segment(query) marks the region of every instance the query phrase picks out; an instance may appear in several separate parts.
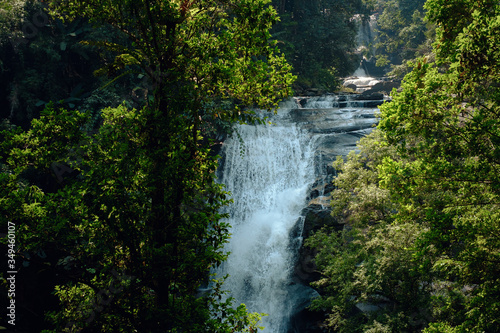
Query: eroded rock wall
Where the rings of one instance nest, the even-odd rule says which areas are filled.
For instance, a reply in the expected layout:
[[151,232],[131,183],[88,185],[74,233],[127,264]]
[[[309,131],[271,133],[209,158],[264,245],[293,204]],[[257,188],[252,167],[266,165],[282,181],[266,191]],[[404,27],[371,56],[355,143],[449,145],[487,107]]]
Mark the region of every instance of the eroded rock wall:
[[[335,189],[332,182],[336,172],[332,165],[338,156],[346,156],[351,151],[356,149],[356,145],[359,140],[371,132],[378,121],[377,117],[378,107],[388,99],[386,95],[373,91],[367,91],[362,94],[340,95],[327,95],[319,97],[310,97],[296,98],[297,108],[291,111],[291,117],[299,126],[308,131],[314,140],[315,148],[315,154],[314,158],[316,178],[308,197],[309,203],[302,213],[305,219],[302,235],[306,240],[311,234],[325,226],[340,230],[344,227],[342,223],[331,216],[330,199],[330,193]],[[295,270],[297,283],[307,284],[319,278],[313,259],[315,254],[311,249],[302,246]]]

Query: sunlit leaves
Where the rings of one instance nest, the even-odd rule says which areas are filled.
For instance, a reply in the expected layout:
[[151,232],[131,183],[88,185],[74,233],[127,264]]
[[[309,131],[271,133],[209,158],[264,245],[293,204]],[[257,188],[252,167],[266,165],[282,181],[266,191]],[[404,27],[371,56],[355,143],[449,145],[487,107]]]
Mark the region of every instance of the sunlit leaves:
[[[25,223],[27,244],[34,250],[40,247],[53,247],[65,254],[64,269],[68,271],[67,286],[59,288],[57,293],[63,304],[61,312],[52,316],[59,331],[66,329],[64,320],[68,320],[77,328],[102,331],[177,331],[208,332],[255,331],[259,316],[247,313],[244,305],[232,310],[230,301],[218,304],[215,296],[196,297],[197,290],[206,279],[209,269],[222,263],[227,257],[222,248],[229,238],[229,225],[221,219],[227,216],[218,212],[228,202],[227,193],[215,180],[217,158],[210,150],[211,138],[201,136],[218,120],[225,127],[237,121],[260,121],[248,108],[254,106],[272,110],[280,99],[290,94],[290,84],[293,80],[289,66],[270,40],[269,30],[278,17],[268,1],[247,0],[231,1],[111,1],[89,0],[85,1],[51,1],[52,14],[68,20],[88,19],[91,23],[113,29],[121,38],[108,37],[104,40],[83,43],[113,53],[114,59],[96,72],[116,80],[131,73],[144,79],[146,108],[132,109],[122,106],[102,110],[102,125],[90,135],[84,132],[90,117],[85,113],[56,109],[50,104],[28,132],[8,132],[4,143],[6,167],[14,176],[0,179],[10,188],[15,188],[27,172],[55,172],[54,193],[46,194],[39,203],[26,188],[11,194],[6,207],[12,207],[15,202],[26,200],[27,204],[11,216]],[[92,304],[93,291],[109,282],[108,272],[115,266],[134,273],[134,279],[116,298],[114,302],[89,321],[78,313],[79,304]],[[226,312],[225,321],[211,321],[211,306]],[[74,280],[80,284],[75,287],[70,285]]]
[[[157,1],[117,3],[109,7],[106,1],[83,1],[76,3],[65,1],[54,3],[54,8],[66,18],[87,17],[97,22],[110,24],[127,35],[133,46],[122,46],[107,42],[91,43],[121,53],[115,59],[114,63],[101,71],[113,74],[132,65],[138,65],[156,87],[161,87],[164,81],[190,81],[197,96],[214,96],[239,100],[243,105],[256,105],[262,108],[273,109],[277,106],[276,102],[290,94],[290,85],[294,78],[290,73],[290,66],[274,47],[275,42],[271,42],[269,31],[273,23],[277,21],[276,11],[265,1],[241,0],[236,3],[221,1],[200,1],[171,2]],[[237,113],[218,114],[232,120]]]
[[334,164],[334,167],[338,170],[338,174],[334,181],[334,183],[337,188],[332,194],[332,198],[331,202],[333,215],[342,216],[348,221],[355,225],[364,225],[368,223],[376,223],[390,217],[394,207],[389,199],[389,192],[383,189],[378,186],[378,172],[377,168],[384,158],[395,155],[394,149],[387,146],[383,134],[376,130],[367,137],[362,139],[359,145],[361,152],[352,151],[348,156],[345,162],[340,156]]
[[[346,162],[339,160],[335,165],[342,173],[335,180],[337,188],[332,194],[334,213],[347,220],[352,234],[343,238],[344,243],[335,243],[320,233],[315,236],[315,244],[320,250],[317,261],[325,275],[321,287],[338,281],[336,277],[349,272],[347,280],[337,287],[337,295],[327,289],[319,304],[327,306],[326,299],[337,299],[345,292],[349,292],[357,299],[377,304],[369,295],[384,295],[389,299],[398,299],[398,305],[416,300],[422,302],[421,313],[425,332],[494,332],[498,327],[499,291],[498,287],[500,242],[499,237],[500,173],[498,147],[500,134],[498,77],[499,73],[497,52],[499,4],[493,1],[448,1],[432,0],[427,2],[428,18],[439,25],[436,62],[431,61],[432,57],[421,58],[412,63],[413,70],[405,78],[400,91],[392,94],[392,101],[381,106],[381,120],[377,128],[383,138],[368,151],[361,147],[361,154],[351,153]],[[403,331],[414,325],[401,307],[376,318],[365,311],[366,321],[373,320],[365,329]],[[363,207],[374,207],[368,213],[380,211],[366,193],[385,193],[383,207],[390,207],[384,218],[377,220],[373,215],[363,214]],[[347,311],[336,303],[331,309],[331,323],[348,325]],[[354,250],[357,266],[348,268],[337,264],[342,258],[351,257]],[[336,245],[335,251],[327,247],[328,242]],[[387,151],[388,146],[391,154],[374,153]]]
[[22,22],[23,16],[27,15],[25,11],[26,1],[24,0],[0,0],[0,45],[6,41],[7,37],[14,38],[14,36],[9,36],[15,28],[19,28],[19,26]]

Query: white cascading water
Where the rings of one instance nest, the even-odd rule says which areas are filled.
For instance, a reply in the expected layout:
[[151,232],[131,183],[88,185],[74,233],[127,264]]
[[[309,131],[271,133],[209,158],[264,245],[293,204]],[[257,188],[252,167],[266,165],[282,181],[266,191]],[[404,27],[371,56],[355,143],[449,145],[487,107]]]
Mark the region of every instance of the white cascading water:
[[361,87],[357,89],[358,93],[368,89],[381,81],[375,78],[367,76],[366,72],[363,68],[359,67],[353,74],[354,78],[351,78],[344,81],[344,86],[349,86],[347,85],[353,84],[359,87]]
[[230,252],[229,258],[223,265],[217,275],[222,276],[229,274],[224,286],[236,300],[236,304],[244,303],[251,312],[268,313],[263,319],[264,332],[275,333],[287,332],[289,319],[300,301],[297,290],[291,281],[295,255],[300,242],[302,224],[300,213],[306,204],[306,199],[309,188],[314,180],[313,152],[310,135],[296,127],[288,117],[289,108],[284,107],[279,110],[278,114],[269,118],[273,125],[239,126],[237,130],[242,140],[235,136],[227,140],[224,145],[225,160],[220,181],[226,185],[234,201],[228,208],[232,230],[231,240],[226,249]]

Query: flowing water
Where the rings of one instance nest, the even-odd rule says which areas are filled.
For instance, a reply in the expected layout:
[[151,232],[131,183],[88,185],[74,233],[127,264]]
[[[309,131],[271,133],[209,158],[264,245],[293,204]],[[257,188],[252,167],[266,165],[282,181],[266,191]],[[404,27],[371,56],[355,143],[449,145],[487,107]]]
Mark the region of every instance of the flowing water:
[[[356,96],[347,95],[341,96],[329,95],[320,97],[298,98],[296,103],[290,101],[279,110],[277,115],[270,117],[271,125],[248,126],[244,125],[237,128],[238,134],[225,141],[223,151],[219,181],[227,185],[234,201],[227,209],[230,219],[232,237],[226,249],[231,254],[216,274],[220,277],[229,274],[224,286],[236,300],[236,304],[245,303],[249,311],[270,314],[263,319],[264,333],[274,333],[301,332],[304,322],[299,313],[315,294],[315,290],[293,281],[300,281],[294,273],[298,250],[302,243],[303,218],[301,213],[307,204],[306,200],[311,193],[312,184],[330,184],[333,177],[331,166],[337,155],[345,155],[355,147],[356,141],[371,131],[377,121],[374,112],[381,101],[363,100]],[[320,196],[327,195],[321,191]]]
[[293,124],[289,116],[289,108],[283,107],[276,116],[271,117],[272,125],[239,126],[237,130],[242,140],[235,136],[227,140],[224,145],[225,162],[223,166],[221,182],[231,191],[234,202],[229,208],[232,237],[227,249],[231,253],[218,275],[230,274],[224,285],[236,300],[237,304],[245,303],[249,311],[270,314],[263,319],[264,332],[287,332],[289,319],[304,297],[291,280],[296,253],[301,243],[302,218],[299,214],[306,204],[306,199],[309,188],[314,179],[313,152],[310,135]]

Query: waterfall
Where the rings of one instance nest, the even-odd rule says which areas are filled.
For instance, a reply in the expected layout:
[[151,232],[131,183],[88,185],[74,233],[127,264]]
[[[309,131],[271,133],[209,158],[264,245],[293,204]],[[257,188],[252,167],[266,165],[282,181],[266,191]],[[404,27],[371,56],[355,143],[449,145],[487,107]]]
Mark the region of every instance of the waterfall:
[[[318,229],[317,220],[326,221],[329,215],[327,203],[335,170],[331,166],[338,155],[346,156],[348,152],[356,148],[356,142],[371,131],[377,122],[375,114],[378,105],[384,102],[383,94],[329,95],[314,97],[298,97],[279,108],[277,115],[270,116],[271,125],[254,126],[242,125],[237,128],[239,136],[235,135],[224,142],[219,181],[225,184],[234,201],[224,212],[229,212],[232,237],[226,248],[230,253],[229,258],[216,272],[218,277],[230,275],[223,285],[238,304],[245,303],[249,311],[269,314],[262,322],[266,333],[280,333],[303,332],[314,326],[314,317],[304,309],[317,293],[305,285],[312,276],[301,260],[295,268],[302,235]],[[306,220],[306,229],[302,213],[313,220]]]
[[377,15],[375,14],[370,16],[368,20],[360,15],[355,15],[353,19],[358,23],[358,31],[356,39],[357,45],[357,49],[356,53],[362,57],[361,61],[357,70],[351,75],[360,78],[369,77],[381,77],[385,76],[385,71],[383,67],[376,67],[376,57],[377,49],[375,46],[378,34],[377,21]]
[[310,135],[296,126],[291,120],[289,114],[290,109],[282,107],[277,114],[270,117],[271,125],[242,125],[237,128],[240,138],[235,135],[225,142],[223,153],[225,157],[220,181],[225,184],[232,195],[234,202],[227,208],[230,215],[231,230],[232,236],[227,248],[230,253],[228,260],[221,267],[217,275],[221,276],[229,274],[224,286],[236,300],[236,304],[245,303],[249,311],[269,314],[263,320],[264,332],[280,333],[287,332],[290,317],[306,296],[302,286],[295,285],[291,279],[297,251],[301,243],[302,218],[299,213],[305,207],[308,190],[314,179],[313,150]]

